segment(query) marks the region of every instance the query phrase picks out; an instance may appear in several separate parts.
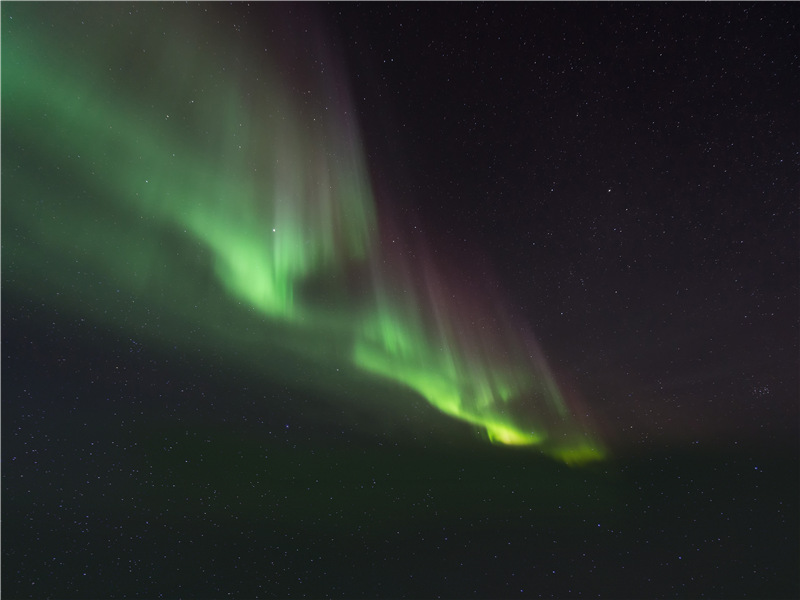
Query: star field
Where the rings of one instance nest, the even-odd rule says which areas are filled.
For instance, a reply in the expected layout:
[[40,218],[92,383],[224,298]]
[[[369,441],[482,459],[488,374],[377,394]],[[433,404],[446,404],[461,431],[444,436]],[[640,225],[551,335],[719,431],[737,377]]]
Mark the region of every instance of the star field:
[[798,596],[798,188],[798,11],[793,4],[351,3],[245,4],[6,3],[2,5],[2,594],[12,598],[202,597],[559,598],[792,598]]

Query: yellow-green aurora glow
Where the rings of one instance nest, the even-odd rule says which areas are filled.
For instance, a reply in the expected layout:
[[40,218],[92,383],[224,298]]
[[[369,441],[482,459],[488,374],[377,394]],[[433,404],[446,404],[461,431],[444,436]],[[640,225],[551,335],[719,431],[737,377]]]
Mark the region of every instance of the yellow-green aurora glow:
[[[445,284],[444,268],[424,253],[391,251],[381,228],[355,116],[342,72],[321,35],[303,59],[217,30],[214,19],[197,7],[153,4],[128,15],[127,4],[27,5],[12,22],[4,20],[2,65],[4,286],[19,293],[42,297],[94,319],[110,321],[134,331],[160,319],[156,335],[165,338],[200,329],[206,338],[241,336],[241,344],[262,353],[262,362],[303,361],[316,389],[325,389],[326,365],[335,363],[391,388],[411,389],[442,413],[484,429],[493,443],[534,446],[570,464],[603,458],[603,446],[567,403],[537,347],[475,281]],[[244,327],[234,315],[245,309],[251,316]],[[374,401],[378,410],[391,401],[386,393]],[[111,27],[123,14],[126,27]]]

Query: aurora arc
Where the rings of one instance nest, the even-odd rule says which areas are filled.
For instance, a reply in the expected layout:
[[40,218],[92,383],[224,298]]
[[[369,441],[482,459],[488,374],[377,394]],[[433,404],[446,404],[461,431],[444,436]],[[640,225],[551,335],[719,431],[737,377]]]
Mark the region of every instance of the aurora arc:
[[[587,423],[572,413],[536,344],[521,334],[496,302],[469,302],[487,293],[475,280],[471,289],[452,283],[428,252],[396,252],[383,235],[355,116],[338,64],[320,35],[311,59],[277,58],[282,52],[253,53],[256,46],[214,29],[214,21],[193,8],[143,4],[133,16],[119,5],[15,5],[14,20],[2,20],[4,285],[18,293],[42,295],[101,321],[122,293],[130,297],[125,322],[175,318],[213,338],[242,334],[238,343],[267,347],[313,366],[335,362],[367,377],[413,390],[442,413],[484,429],[492,443],[534,446],[570,464],[603,458],[604,450]],[[232,327],[232,315],[243,307],[261,317],[246,327]],[[155,36],[151,28],[156,11],[166,34]],[[123,33],[109,24],[125,21]]]

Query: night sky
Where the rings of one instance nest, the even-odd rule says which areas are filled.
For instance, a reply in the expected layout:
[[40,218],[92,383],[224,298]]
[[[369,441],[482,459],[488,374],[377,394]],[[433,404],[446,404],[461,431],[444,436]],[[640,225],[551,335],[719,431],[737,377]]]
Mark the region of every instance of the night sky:
[[800,487],[798,381],[800,9],[794,3],[367,3],[297,4],[39,3],[2,3],[2,595],[9,598],[472,598],[800,598]]

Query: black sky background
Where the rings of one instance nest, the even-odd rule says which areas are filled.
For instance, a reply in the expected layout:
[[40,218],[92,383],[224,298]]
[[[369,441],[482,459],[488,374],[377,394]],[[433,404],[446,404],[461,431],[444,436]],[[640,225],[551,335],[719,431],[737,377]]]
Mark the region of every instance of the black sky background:
[[298,27],[289,46],[302,54],[317,46],[321,27],[332,49],[343,57],[377,200],[404,237],[423,240],[462,281],[465,295],[491,281],[520,322],[531,326],[560,381],[584,402],[612,452],[609,461],[577,470],[529,453],[436,437],[449,420],[418,407],[409,409],[416,432],[333,407],[298,386],[268,384],[251,369],[177,339],[174,352],[136,343],[114,328],[93,328],[50,303],[29,300],[3,282],[3,459],[2,594],[8,598],[305,597],[793,598],[798,596],[798,130],[800,9],[793,3],[351,3],[275,5],[209,4],[220,28],[239,27],[253,39],[276,34],[276,11]]
[[727,438],[745,435],[783,436],[797,424],[797,175],[798,87],[795,7],[790,4],[733,4],[441,3],[428,8],[416,2],[393,5],[334,4],[328,7],[340,30],[375,178],[411,214],[408,230],[420,222],[437,244],[454,254],[480,248],[507,290],[514,310],[532,325],[548,357],[572,376],[589,402],[616,430],[634,426],[637,436],[709,431]]

